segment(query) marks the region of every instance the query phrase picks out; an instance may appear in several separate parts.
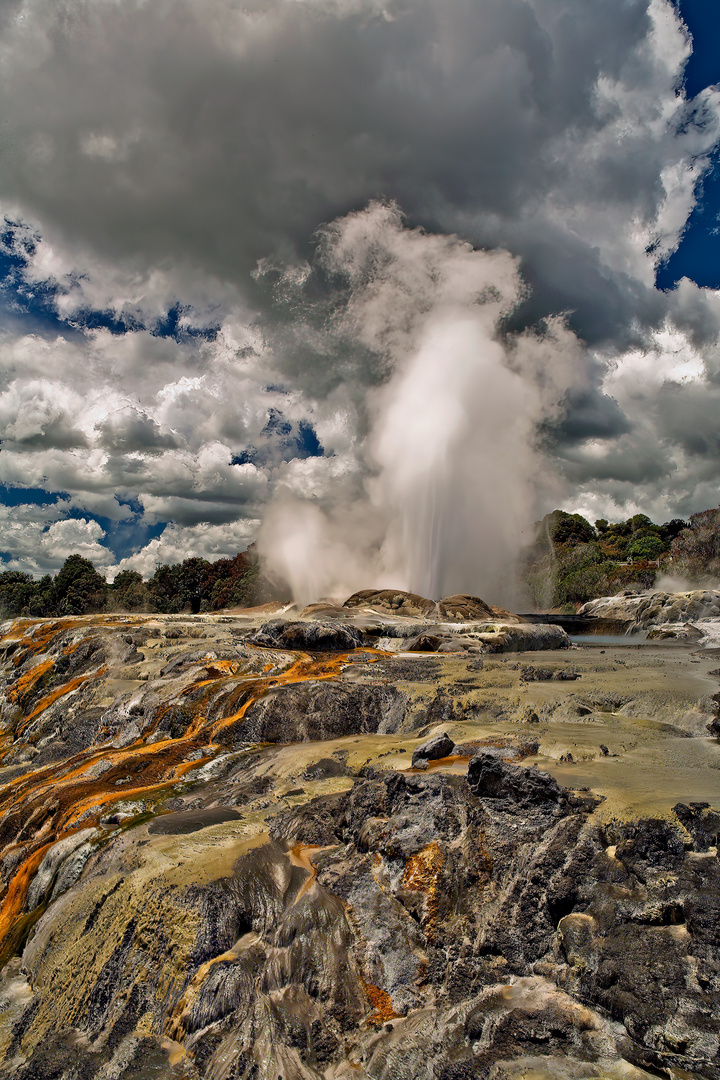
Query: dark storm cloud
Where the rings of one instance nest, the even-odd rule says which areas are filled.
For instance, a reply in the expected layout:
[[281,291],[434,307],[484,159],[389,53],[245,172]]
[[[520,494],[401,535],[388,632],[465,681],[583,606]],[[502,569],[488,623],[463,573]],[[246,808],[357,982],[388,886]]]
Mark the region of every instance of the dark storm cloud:
[[165,261],[247,287],[247,275],[260,257],[302,250],[318,224],[380,195],[396,199],[412,219],[521,254],[534,294],[530,315],[568,309],[582,337],[611,338],[637,317],[656,322],[663,314],[651,287],[608,271],[598,247],[570,217],[585,203],[619,221],[653,222],[665,195],[659,173],[667,166],[672,128],[687,121],[690,143],[703,116],[670,118],[661,136],[652,126],[663,117],[653,102],[634,129],[615,131],[626,102],[597,92],[622,80],[624,98],[668,90],[647,43],[652,27],[647,0],[482,0],[418,0],[388,4],[267,1],[242,8],[226,0],[80,3],[31,0],[6,34],[4,125],[6,150],[0,163],[2,191],[57,236],[143,270]]
[[666,383],[657,399],[660,430],[668,440],[680,445],[687,454],[709,459],[717,466],[720,462],[720,388]]
[[157,422],[144,411],[130,408],[127,408],[111,413],[96,425],[99,445],[111,452],[124,454],[144,451],[150,453],[180,447],[181,441],[171,432],[163,432]]
[[568,393],[564,403],[565,416],[552,432],[560,441],[570,443],[592,439],[608,439],[628,432],[632,425],[615,400],[595,389],[584,389]]

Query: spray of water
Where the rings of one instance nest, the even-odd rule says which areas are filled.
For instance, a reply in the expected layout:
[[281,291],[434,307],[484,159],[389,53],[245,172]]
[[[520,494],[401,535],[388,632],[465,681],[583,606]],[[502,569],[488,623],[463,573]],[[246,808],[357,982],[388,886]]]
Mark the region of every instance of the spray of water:
[[363,405],[366,433],[357,443],[362,483],[349,502],[340,482],[320,506],[285,491],[280,494],[265,519],[258,542],[271,570],[285,577],[300,602],[363,587],[402,587],[433,597],[469,591],[504,603],[513,600],[515,559],[543,500],[553,497],[557,485],[536,442],[538,423],[554,415],[565,390],[582,376],[581,345],[560,321],[546,325],[540,334],[503,336],[503,321],[524,293],[515,259],[503,251],[477,251],[454,236],[434,235],[406,227],[397,206],[376,203],[327,227],[318,252],[325,272],[340,276],[349,286],[349,298],[329,322],[327,333],[345,341],[351,336],[373,357],[381,357],[386,379],[369,388]]

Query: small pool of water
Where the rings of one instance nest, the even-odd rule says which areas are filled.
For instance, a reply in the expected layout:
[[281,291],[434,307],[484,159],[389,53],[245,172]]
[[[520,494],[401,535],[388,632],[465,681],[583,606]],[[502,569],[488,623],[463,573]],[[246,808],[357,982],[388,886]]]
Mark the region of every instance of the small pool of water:
[[[623,646],[627,647],[657,644],[653,639],[648,640],[646,633],[618,635],[604,634],[582,634],[570,635],[570,643],[587,646]],[[669,643],[664,639],[663,645]]]

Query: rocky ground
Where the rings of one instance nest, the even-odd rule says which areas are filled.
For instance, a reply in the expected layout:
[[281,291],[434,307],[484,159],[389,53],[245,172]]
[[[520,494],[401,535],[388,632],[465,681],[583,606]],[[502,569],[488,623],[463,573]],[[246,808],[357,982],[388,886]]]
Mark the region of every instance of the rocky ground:
[[573,647],[558,627],[527,626],[471,597],[454,597],[435,605],[407,594],[364,594],[342,607],[318,604],[303,612],[183,616],[108,616],[16,621],[2,626],[3,698],[0,735],[0,961],[0,1076],[22,1080],[318,1079],[429,1080],[719,1076],[720,915],[720,751],[716,740],[718,656],[672,640]]

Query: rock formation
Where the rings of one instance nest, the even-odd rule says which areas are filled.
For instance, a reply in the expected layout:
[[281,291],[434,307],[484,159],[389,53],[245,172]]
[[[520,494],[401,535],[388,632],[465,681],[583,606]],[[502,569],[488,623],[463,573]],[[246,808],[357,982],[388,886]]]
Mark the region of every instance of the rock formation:
[[[497,632],[466,625],[456,652],[413,652],[376,646],[411,641],[428,612],[381,621],[345,607],[340,615],[262,623],[260,616],[113,616],[17,621],[3,626],[3,687],[0,775],[0,961],[0,1076],[9,1080],[427,1080],[688,1076],[720,1080],[720,872],[717,855],[720,796],[714,741],[679,737],[709,678],[709,665],[674,645],[675,668],[658,643],[629,677],[622,653],[567,653],[567,641],[506,622],[514,646],[555,641],[540,669],[495,649]],[[641,760],[656,794],[632,789]],[[664,713],[650,678],[665,663]],[[440,611],[432,624],[439,642],[454,640]],[[713,797],[696,798],[686,778]]]

